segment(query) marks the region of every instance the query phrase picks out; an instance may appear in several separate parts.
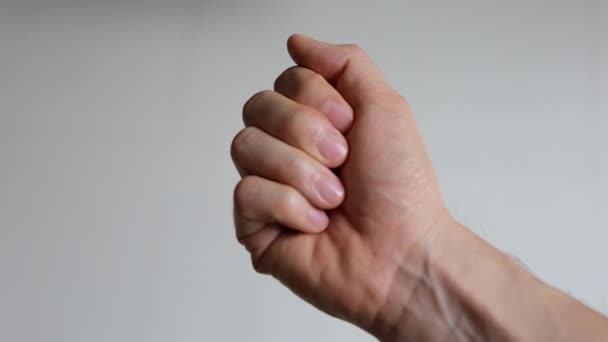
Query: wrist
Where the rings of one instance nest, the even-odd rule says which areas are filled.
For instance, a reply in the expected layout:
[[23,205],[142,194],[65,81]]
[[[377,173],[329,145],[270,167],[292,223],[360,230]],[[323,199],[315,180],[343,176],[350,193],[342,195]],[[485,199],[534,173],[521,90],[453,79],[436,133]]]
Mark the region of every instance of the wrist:
[[408,260],[400,266],[388,291],[383,306],[378,312],[368,331],[382,341],[436,341],[455,340],[478,341],[568,341],[575,340],[598,341],[608,336],[604,318],[560,291],[547,285],[526,271],[514,259],[499,251],[458,223],[453,221],[440,226],[419,245],[413,259]]
[[[479,282],[487,282],[486,275],[503,284],[514,277],[522,277],[523,270],[507,256],[496,250],[453,219],[448,219],[436,226],[426,238],[420,241],[399,267],[385,298],[385,302],[368,331],[382,341],[441,341],[460,338],[467,340],[507,340],[500,327],[492,321],[497,318],[486,306],[493,302],[482,301],[500,297],[501,286],[480,288],[474,285]],[[480,295],[476,294],[478,290],[487,292]],[[488,274],[491,270],[495,270],[496,274]]]
[[451,328],[446,310],[451,310],[446,305],[446,300],[450,299],[444,291],[442,263],[440,259],[445,257],[438,251],[445,247],[447,241],[460,238],[464,228],[448,216],[427,229],[427,234],[405,249],[404,255],[398,260],[392,280],[383,297],[384,301],[369,327],[365,329],[381,341],[430,341],[444,339],[448,335]]

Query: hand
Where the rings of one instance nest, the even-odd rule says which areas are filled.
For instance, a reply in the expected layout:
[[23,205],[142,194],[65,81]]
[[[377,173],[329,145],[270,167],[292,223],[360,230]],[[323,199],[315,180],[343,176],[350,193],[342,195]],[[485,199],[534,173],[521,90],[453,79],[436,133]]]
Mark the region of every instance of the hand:
[[[277,78],[274,91],[263,91],[253,96],[244,106],[243,115],[246,127],[234,138],[231,157],[243,178],[235,189],[235,221],[238,240],[250,251],[254,267],[259,272],[271,274],[304,299],[330,314],[345,319],[370,331],[405,299],[408,286],[411,292],[424,265],[427,247],[440,230],[452,222],[441,198],[436,178],[406,100],[388,85],[378,69],[361,49],[352,45],[332,45],[294,34],[288,41],[288,50],[297,66],[288,69]],[[402,295],[395,299],[393,289],[397,281]]]

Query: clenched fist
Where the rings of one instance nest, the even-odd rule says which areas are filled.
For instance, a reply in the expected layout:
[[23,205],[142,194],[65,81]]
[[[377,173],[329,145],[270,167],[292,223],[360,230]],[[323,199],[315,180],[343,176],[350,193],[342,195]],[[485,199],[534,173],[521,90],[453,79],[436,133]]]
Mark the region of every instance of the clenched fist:
[[443,203],[435,175],[407,103],[385,80],[379,70],[361,49],[353,45],[332,45],[294,34],[288,41],[288,51],[297,65],[286,70],[275,80],[274,91],[261,91],[246,102],[243,111],[245,127],[233,140],[231,151],[234,162],[242,178],[234,192],[234,216],[238,240],[250,251],[255,270],[274,276],[301,297],[326,312],[355,324],[384,341],[550,341],[593,340],[602,333],[608,336],[605,319],[560,292],[544,284],[451,218]]
[[243,178],[235,189],[235,219],[238,239],[251,253],[255,270],[273,275],[300,296],[328,313],[367,327],[371,326],[385,306],[393,282],[419,266],[421,247],[449,218],[441,200],[435,176],[406,101],[387,84],[379,70],[359,47],[352,45],[332,45],[295,34],[288,41],[288,51],[297,65],[286,70],[276,79],[274,90],[257,93],[244,105],[243,116],[246,127],[235,138],[232,145],[232,157]]

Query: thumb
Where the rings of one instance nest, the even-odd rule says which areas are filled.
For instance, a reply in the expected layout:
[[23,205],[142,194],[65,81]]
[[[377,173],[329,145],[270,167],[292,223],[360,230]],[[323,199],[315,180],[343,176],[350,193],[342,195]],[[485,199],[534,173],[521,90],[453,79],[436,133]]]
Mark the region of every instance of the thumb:
[[299,34],[294,34],[288,38],[287,47],[290,55],[296,64],[314,71],[322,76],[336,88],[351,105],[355,111],[363,106],[386,98],[387,95],[398,95],[388,84],[377,67],[360,47],[351,44],[337,45],[319,41]]

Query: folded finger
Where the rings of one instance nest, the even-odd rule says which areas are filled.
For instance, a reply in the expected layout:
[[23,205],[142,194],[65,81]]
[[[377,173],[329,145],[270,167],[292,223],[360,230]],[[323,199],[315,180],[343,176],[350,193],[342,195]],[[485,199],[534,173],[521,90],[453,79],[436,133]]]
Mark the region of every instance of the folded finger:
[[260,230],[269,224],[277,223],[291,229],[311,233],[316,233],[326,229],[328,222],[328,218],[325,212],[312,206],[305,197],[292,187],[257,176],[247,176],[241,180],[235,188],[234,197],[234,215],[237,238],[242,239]]

